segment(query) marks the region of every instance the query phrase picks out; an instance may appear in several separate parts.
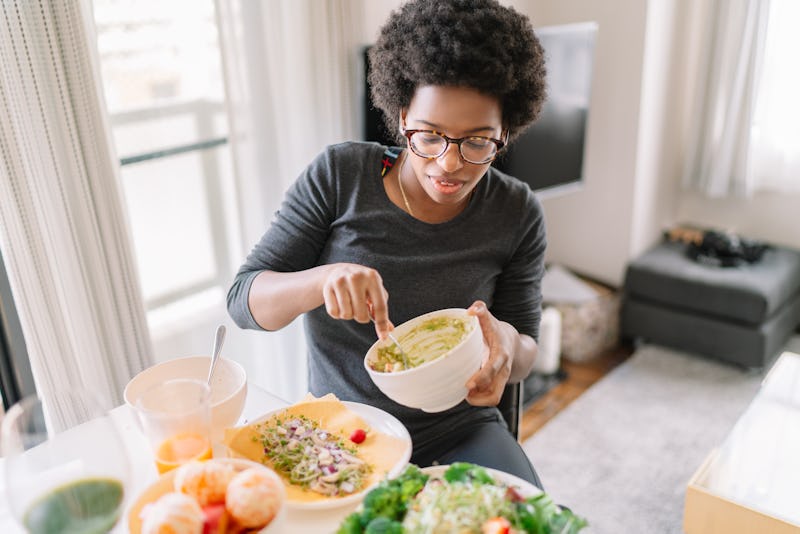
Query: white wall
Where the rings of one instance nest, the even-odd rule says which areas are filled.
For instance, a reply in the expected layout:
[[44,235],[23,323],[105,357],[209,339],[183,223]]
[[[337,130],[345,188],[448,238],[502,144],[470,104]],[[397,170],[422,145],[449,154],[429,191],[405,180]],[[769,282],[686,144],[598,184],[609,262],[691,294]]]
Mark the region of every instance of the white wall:
[[677,220],[705,227],[731,231],[752,239],[758,239],[800,250],[800,194],[759,193],[750,199],[709,199],[696,194],[685,192],[681,194]]
[[637,192],[636,176],[643,164],[637,160],[637,147],[639,143],[647,4],[639,0],[622,0],[598,2],[590,0],[529,0],[527,12],[531,17],[535,27],[558,24],[593,21],[598,24],[592,89],[584,164],[584,177],[582,189],[562,195],[543,199],[548,235],[548,261],[562,264],[584,274],[615,285],[620,282],[633,240],[632,223]]
[[[678,189],[676,180],[682,169],[683,138],[682,133],[685,114],[680,112],[688,106],[685,93],[674,88],[685,79],[684,44],[685,14],[678,2],[670,0],[656,0],[648,3],[646,23],[638,139],[636,150],[635,192],[633,200],[633,211],[630,223],[631,233],[627,258],[621,258],[624,267],[629,259],[636,256],[660,240],[663,230],[673,224],[677,205]],[[621,282],[622,273],[618,271],[617,281]]]

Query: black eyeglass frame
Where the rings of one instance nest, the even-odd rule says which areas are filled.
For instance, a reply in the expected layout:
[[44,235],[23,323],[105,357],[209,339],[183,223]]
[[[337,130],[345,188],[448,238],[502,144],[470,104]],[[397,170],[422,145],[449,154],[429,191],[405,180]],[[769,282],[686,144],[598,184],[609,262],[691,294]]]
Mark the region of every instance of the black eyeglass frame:
[[[437,159],[443,155],[448,149],[451,143],[457,144],[460,157],[465,161],[472,164],[480,165],[490,163],[496,159],[501,149],[506,145],[505,141],[483,136],[468,136],[460,138],[452,138],[442,133],[435,130],[423,129],[408,129],[401,127],[401,132],[407,139],[409,148],[418,156],[427,159]],[[480,162],[476,162],[466,158],[462,149],[462,142],[469,140],[474,140],[476,139],[493,142],[498,148],[491,158]],[[414,148],[411,138],[415,133],[427,133],[437,135],[445,139],[446,143],[443,149],[438,155],[432,156],[421,154]]]

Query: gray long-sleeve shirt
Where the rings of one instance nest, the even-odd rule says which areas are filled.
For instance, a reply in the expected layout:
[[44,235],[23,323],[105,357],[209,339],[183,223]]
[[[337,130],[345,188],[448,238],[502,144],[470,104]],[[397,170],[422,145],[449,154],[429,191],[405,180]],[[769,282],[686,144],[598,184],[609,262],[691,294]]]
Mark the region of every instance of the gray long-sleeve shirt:
[[[260,329],[248,307],[248,295],[253,279],[262,270],[291,272],[339,262],[358,263],[378,270],[389,295],[389,317],[395,325],[435,309],[469,306],[480,298],[497,318],[511,323],[520,332],[537,338],[541,303],[540,285],[544,267],[545,231],[541,207],[528,186],[491,168],[479,183],[467,208],[452,220],[435,225],[419,221],[393,204],[386,194],[381,173],[385,147],[372,143],[350,142],[331,146],[318,156],[290,188],[271,225],[241,267],[228,294],[228,311],[241,328]],[[445,412],[433,414],[395,404],[377,389],[363,367],[363,357],[376,339],[374,325],[332,319],[321,306],[305,314],[305,329],[308,345],[310,391],[317,396],[332,392],[340,398],[374,405],[398,417],[410,431],[416,448],[445,428],[451,428],[465,418],[495,415],[495,408],[476,408],[464,402]]]

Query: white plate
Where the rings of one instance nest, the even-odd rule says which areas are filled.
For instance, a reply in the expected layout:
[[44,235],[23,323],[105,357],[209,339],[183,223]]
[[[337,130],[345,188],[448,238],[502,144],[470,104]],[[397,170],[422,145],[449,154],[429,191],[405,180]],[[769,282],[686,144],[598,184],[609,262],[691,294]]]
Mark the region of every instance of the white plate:
[[[542,490],[527,481],[516,476],[505,472],[486,467],[482,467],[486,472],[496,480],[516,489],[523,497],[528,498],[542,493]],[[445,472],[451,465],[439,465],[422,468],[421,471],[434,478],[443,478]]]
[[[341,401],[345,406],[363,419],[373,429],[390,436],[398,438],[405,442],[406,446],[401,457],[389,471],[386,477],[393,478],[399,475],[407,464],[411,456],[412,448],[411,438],[407,430],[399,420],[390,414],[378,408],[365,404],[349,401]],[[325,510],[343,508],[350,508],[361,502],[368,491],[377,485],[378,481],[359,492],[346,497],[310,502],[294,502],[287,499],[287,510]],[[263,421],[275,414],[283,411],[287,408],[280,408],[267,413],[248,423]]]

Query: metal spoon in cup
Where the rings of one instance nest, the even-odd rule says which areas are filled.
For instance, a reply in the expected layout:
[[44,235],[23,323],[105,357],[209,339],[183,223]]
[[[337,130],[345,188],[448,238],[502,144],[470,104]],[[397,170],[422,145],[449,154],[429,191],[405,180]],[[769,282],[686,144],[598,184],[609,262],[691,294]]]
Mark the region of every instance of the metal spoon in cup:
[[225,338],[226,330],[225,325],[219,325],[216,331],[212,353],[211,359],[211,363],[207,380],[208,386],[211,387],[211,381],[221,350]]

